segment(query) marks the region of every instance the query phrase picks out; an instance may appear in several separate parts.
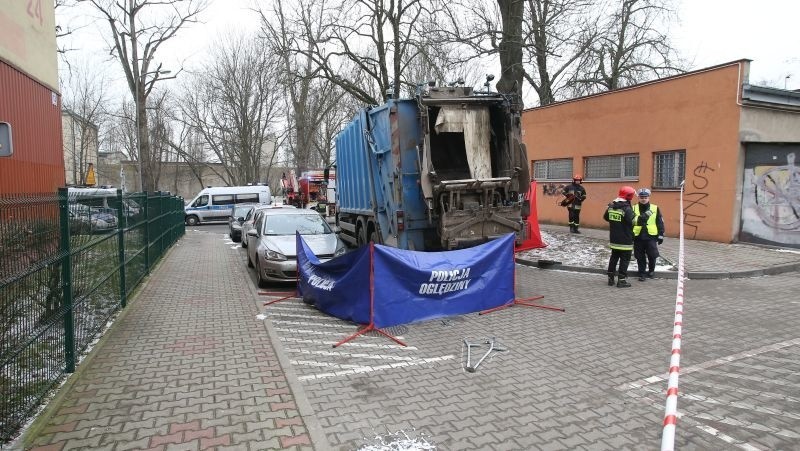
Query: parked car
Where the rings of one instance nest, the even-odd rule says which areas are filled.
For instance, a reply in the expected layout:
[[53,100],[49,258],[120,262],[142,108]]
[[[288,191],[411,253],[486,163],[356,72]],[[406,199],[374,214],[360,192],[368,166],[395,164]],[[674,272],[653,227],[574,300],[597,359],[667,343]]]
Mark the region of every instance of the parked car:
[[294,206],[284,205],[275,205],[259,204],[247,214],[241,226],[241,237],[242,235],[241,245],[244,249],[248,247],[248,243],[246,237],[247,232],[252,229],[255,218],[256,213],[261,210],[267,208],[290,208],[294,209]]
[[[110,210],[114,210],[112,206],[116,200],[117,196],[117,190],[110,188],[86,188],[68,187],[68,194],[73,201],[93,208],[100,208]],[[125,198],[123,201],[123,214],[128,218],[136,216],[142,212],[141,206],[133,200]],[[116,213],[113,211],[106,211],[109,213]]]
[[296,280],[297,274],[296,241],[295,233],[299,232],[315,255],[323,262],[345,253],[347,249],[345,245],[332,230],[322,216],[313,210],[278,207],[260,209],[256,214],[253,227],[243,237],[248,241],[247,254],[249,267],[255,266],[259,286],[271,282]]
[[231,210],[228,220],[229,226],[229,236],[233,242],[238,242],[242,241],[242,225],[245,220],[245,217],[255,208],[256,204],[240,204],[234,206]]
[[94,208],[78,203],[71,203],[68,208],[71,233],[79,234],[86,233],[102,233],[112,231],[117,228],[117,217],[113,214],[114,210],[99,208]]

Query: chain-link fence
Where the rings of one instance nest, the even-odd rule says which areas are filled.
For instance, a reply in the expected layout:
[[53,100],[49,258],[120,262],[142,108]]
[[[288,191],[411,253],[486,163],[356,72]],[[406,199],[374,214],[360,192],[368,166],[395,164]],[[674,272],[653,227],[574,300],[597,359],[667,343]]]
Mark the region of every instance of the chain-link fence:
[[62,189],[56,194],[0,196],[0,444],[10,441],[66,373],[74,372],[77,359],[103,330],[111,317],[121,308],[125,307],[127,298],[169,247],[185,233],[183,199],[166,193],[142,193],[124,194],[119,190]]

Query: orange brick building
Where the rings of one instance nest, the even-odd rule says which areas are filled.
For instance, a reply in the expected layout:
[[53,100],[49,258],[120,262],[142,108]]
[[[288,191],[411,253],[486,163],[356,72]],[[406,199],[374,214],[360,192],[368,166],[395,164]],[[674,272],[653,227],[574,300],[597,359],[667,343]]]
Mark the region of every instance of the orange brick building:
[[522,116],[523,136],[531,163],[531,174],[538,183],[537,201],[539,218],[542,223],[567,224],[567,211],[558,205],[561,187],[569,183],[573,174],[582,174],[588,195],[581,216],[581,226],[606,228],[602,213],[622,185],[653,189],[651,201],[662,209],[668,236],[678,236],[680,183],[685,180],[683,213],[687,238],[726,242],[743,241],[800,247],[800,167],[795,166],[795,155],[800,161],[800,92],[752,86],[748,83],[750,61],[740,60],[615,91],[525,110]]

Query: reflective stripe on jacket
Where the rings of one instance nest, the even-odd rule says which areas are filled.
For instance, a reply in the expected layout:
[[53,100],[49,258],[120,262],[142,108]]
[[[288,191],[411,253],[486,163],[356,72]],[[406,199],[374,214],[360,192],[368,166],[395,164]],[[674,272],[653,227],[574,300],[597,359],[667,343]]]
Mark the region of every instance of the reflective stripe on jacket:
[[634,214],[630,204],[627,200],[617,198],[609,205],[604,214],[604,218],[609,224],[609,248],[616,250],[629,251],[633,250],[633,222]]
[[[650,204],[650,209],[652,213],[647,219],[646,225],[647,229],[647,234],[651,236],[658,236],[658,228],[656,222],[657,215],[658,211],[658,207],[654,204]],[[639,208],[639,203],[633,205],[634,219],[634,224],[638,224],[638,220],[640,215]],[[639,236],[643,227],[639,225],[634,225],[633,230],[634,236]]]

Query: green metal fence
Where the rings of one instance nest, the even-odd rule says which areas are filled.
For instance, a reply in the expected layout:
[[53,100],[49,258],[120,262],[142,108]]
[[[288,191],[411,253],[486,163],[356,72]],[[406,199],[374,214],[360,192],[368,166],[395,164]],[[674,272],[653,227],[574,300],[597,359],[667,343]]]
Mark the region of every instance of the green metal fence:
[[81,192],[77,193],[61,188],[57,194],[0,196],[0,444],[11,441],[66,373],[74,372],[77,359],[103,331],[110,318],[120,309],[125,307],[127,298],[169,247],[185,233],[183,199],[166,193]]

